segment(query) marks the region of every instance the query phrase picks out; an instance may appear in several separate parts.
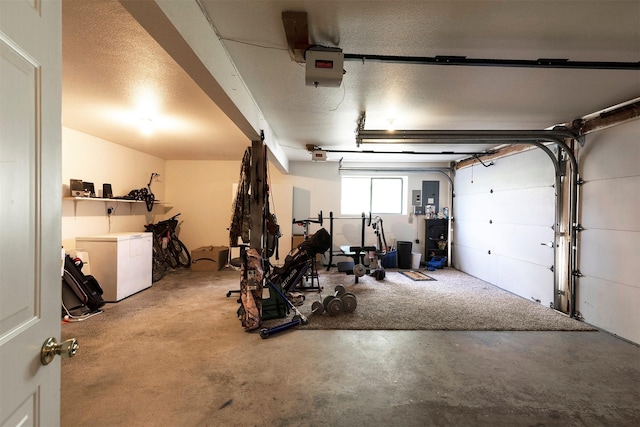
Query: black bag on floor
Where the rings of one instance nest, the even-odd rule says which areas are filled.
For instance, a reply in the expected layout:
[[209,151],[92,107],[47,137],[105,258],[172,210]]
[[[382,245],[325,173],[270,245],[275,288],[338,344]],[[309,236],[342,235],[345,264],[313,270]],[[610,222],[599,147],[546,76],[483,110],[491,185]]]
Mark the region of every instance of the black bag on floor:
[[65,255],[64,273],[62,279],[62,283],[63,287],[67,286],[79,300],[84,305],[92,311],[96,311],[106,304],[102,297],[103,291],[96,279],[90,275],[84,275],[81,270],[70,256]]

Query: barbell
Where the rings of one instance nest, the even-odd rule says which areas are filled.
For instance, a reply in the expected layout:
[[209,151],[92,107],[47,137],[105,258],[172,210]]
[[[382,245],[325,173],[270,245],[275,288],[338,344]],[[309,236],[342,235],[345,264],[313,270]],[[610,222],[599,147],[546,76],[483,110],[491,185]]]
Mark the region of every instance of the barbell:
[[335,217],[333,216],[333,212],[330,212],[330,220],[364,220],[366,219],[367,224],[365,225],[370,226],[372,222],[372,214],[373,213],[369,212],[368,218],[363,211],[362,215],[359,217]]

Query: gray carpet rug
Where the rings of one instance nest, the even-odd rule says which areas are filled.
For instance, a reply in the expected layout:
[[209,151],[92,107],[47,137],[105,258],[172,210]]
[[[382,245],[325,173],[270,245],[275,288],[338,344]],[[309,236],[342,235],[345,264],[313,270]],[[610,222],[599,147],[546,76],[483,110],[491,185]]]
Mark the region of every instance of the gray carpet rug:
[[[591,331],[597,329],[587,324],[568,317],[554,310],[510,293],[488,283],[451,268],[427,272],[435,281],[415,281],[397,271],[387,270],[386,278],[380,282],[370,276],[361,277],[356,285],[354,276],[334,271],[320,271],[319,280],[324,292],[305,292],[306,297],[303,305],[296,308],[309,319],[309,323],[298,327],[306,329],[379,330],[449,330],[472,331],[480,330],[499,331]],[[357,297],[357,307],[354,312],[333,316],[327,314],[315,315],[311,314],[311,304],[332,293],[336,285],[342,285]],[[263,327],[271,327],[291,320],[293,312],[287,318],[263,321]]]

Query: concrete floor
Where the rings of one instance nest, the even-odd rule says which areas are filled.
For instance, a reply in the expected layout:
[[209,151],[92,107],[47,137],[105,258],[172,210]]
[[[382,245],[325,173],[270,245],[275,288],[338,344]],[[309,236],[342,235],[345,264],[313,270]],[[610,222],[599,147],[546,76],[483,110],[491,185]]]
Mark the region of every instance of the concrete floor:
[[74,336],[80,341],[80,351],[73,359],[62,359],[61,426],[497,426],[640,426],[640,348],[603,332],[495,332],[449,331],[333,331],[291,330],[264,340],[256,333],[245,333],[236,317],[236,297],[226,298],[226,290],[238,287],[239,275],[235,271],[210,274],[185,271],[167,277],[151,288],[115,304],[108,304],[104,313],[86,321],[63,325],[63,339]]

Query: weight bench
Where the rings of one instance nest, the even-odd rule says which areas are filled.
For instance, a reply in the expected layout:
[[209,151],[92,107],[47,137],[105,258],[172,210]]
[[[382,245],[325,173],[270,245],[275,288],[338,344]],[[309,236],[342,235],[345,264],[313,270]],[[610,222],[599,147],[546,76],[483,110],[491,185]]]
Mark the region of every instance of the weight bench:
[[[354,262],[353,272],[355,275],[355,283],[359,283],[358,282],[359,277],[355,270],[359,265],[364,266],[364,255],[370,251],[377,252],[377,248],[374,246],[357,246],[341,245],[340,248],[343,255],[353,258]],[[366,269],[361,275],[368,274],[370,270]]]

